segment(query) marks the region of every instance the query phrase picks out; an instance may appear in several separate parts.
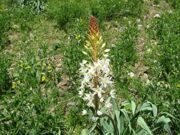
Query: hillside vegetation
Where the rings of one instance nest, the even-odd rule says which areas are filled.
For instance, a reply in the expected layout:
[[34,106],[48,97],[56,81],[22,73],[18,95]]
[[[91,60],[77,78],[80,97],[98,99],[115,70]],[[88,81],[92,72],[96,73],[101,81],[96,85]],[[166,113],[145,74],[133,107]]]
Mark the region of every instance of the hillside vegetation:
[[[180,133],[180,23],[180,1],[176,0],[66,0],[1,0],[0,3],[0,135],[100,135],[98,134],[107,135],[179,135]],[[84,80],[87,72],[97,63],[104,60],[107,65],[107,72],[101,71],[103,78],[107,77],[111,81],[105,80],[104,88],[112,83],[114,85],[106,88],[111,92],[108,96],[105,94],[100,95],[108,99],[112,96],[112,103],[109,104],[110,112],[100,106],[100,96],[97,98],[99,105],[94,107],[87,103],[87,97],[79,96],[81,86],[83,85],[84,91],[96,91],[88,85],[88,80]],[[93,80],[94,88],[98,88],[98,79],[95,79],[91,73]],[[102,98],[102,103],[108,104]],[[95,47],[100,44],[101,49]],[[115,98],[111,94],[115,91]],[[97,76],[97,70],[94,74]]]

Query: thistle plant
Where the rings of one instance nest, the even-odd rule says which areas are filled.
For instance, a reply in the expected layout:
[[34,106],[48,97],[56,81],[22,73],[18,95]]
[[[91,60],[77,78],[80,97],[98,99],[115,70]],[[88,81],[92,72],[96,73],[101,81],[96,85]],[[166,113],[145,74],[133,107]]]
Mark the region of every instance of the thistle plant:
[[[115,91],[113,88],[112,73],[110,69],[110,58],[109,60],[108,55],[109,49],[105,48],[106,44],[103,42],[102,37],[100,34],[99,27],[97,21],[97,20],[93,15],[90,19],[89,30],[88,39],[86,42],[85,49],[83,53],[88,56],[89,60],[84,60],[80,63],[80,67],[81,85],[79,89],[79,96],[86,102],[88,107],[93,111],[95,117],[96,116],[100,116],[103,114],[103,110],[107,112],[111,110],[112,105],[111,103],[111,99],[115,98]],[[84,114],[88,111],[84,109],[83,114]]]

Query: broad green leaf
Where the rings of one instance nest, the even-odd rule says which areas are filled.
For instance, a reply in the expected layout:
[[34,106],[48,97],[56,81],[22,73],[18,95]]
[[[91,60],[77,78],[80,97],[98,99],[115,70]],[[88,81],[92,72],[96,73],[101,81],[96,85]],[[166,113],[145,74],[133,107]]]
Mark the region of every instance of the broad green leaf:
[[130,121],[130,119],[126,110],[124,109],[120,109],[120,110],[123,114],[128,122]]
[[131,101],[131,105],[133,116],[135,114],[136,106],[135,102],[133,101]]
[[141,130],[134,135],[148,135],[146,131],[143,129]]
[[169,117],[173,118],[174,119],[178,119],[171,114],[167,112],[162,112],[159,114],[164,114],[168,116]]
[[115,111],[116,121],[117,119],[117,126],[120,133],[121,131],[121,122],[120,115],[120,111]]
[[58,135],[61,135],[61,130],[59,129]]
[[156,105],[152,104],[151,103],[153,112],[154,117],[158,116],[157,115],[157,109]]
[[97,123],[95,123],[89,131],[89,133],[92,133],[96,127],[97,125]]
[[157,106],[152,103],[148,101],[147,103],[152,106],[153,116],[156,117],[157,115]]
[[148,111],[146,110],[151,111],[152,111],[152,108],[150,104],[148,103],[142,103],[144,104],[140,107],[139,111]]
[[157,121],[157,123],[162,123],[167,124],[167,123],[171,122],[170,118],[164,117],[166,116],[161,116]]
[[81,133],[81,135],[89,135],[89,133],[88,129],[83,129]]
[[101,124],[104,128],[106,133],[113,133],[113,126],[110,120],[109,122],[107,118],[103,118],[102,120],[101,118]]
[[164,130],[167,132],[168,132],[169,135],[172,135],[171,128],[170,130],[169,124],[165,124],[164,126]]
[[137,122],[137,124],[143,128],[145,130],[146,130],[149,135],[153,135],[152,132],[142,117],[140,117],[142,116],[138,117]]

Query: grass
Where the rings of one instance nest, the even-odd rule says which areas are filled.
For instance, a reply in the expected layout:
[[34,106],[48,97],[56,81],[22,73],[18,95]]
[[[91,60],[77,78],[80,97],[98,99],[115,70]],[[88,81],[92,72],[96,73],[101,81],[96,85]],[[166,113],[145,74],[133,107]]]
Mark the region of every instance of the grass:
[[[134,99],[138,102],[145,100],[149,100],[153,103],[157,104],[162,111],[167,111],[179,119],[179,80],[179,71],[180,67],[179,58],[179,19],[180,15],[178,6],[179,2],[171,0],[154,2],[156,4],[166,3],[171,11],[165,11],[157,7],[149,6],[146,1],[142,1],[136,0],[132,1],[104,0],[106,1],[93,0],[85,2],[81,0],[67,0],[69,1],[48,0],[43,2],[44,10],[38,13],[33,10],[32,6],[27,5],[25,6],[14,4],[7,0],[0,4],[0,94],[0,134],[75,134],[79,135],[82,129],[91,125],[85,116],[81,116],[81,108],[85,106],[78,97],[79,77],[78,70],[80,66],[79,64],[85,57],[82,52],[88,32],[89,15],[93,14],[98,18],[103,39],[111,50],[110,53],[111,64],[114,75],[115,86],[118,94],[116,99],[119,101],[126,99]],[[142,61],[140,60],[137,48],[138,39],[145,37],[146,41],[144,45],[144,55]],[[147,11],[158,8],[158,10],[152,12],[160,12],[160,18],[156,18],[152,17],[148,20],[144,19],[149,12]],[[174,134],[180,133],[179,120],[173,120],[171,127]],[[142,34],[138,27],[138,19],[143,20],[147,26],[144,31],[146,35]],[[149,85],[147,85],[143,77],[148,74]],[[128,73],[134,73],[133,78]],[[137,66],[141,61],[142,66]],[[144,66],[149,68],[144,70]],[[141,75],[137,74],[140,70]]]

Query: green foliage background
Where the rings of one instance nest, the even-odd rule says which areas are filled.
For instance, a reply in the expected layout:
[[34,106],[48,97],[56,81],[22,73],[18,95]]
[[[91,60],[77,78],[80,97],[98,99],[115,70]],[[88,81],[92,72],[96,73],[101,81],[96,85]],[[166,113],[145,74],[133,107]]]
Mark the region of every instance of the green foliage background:
[[[80,134],[83,128],[90,127],[91,123],[85,117],[81,115],[82,108],[85,106],[78,97],[79,76],[78,74],[79,64],[85,57],[82,52],[88,33],[88,23],[90,15],[94,15],[98,18],[100,30],[104,40],[110,49],[110,56],[115,85],[117,92],[117,100],[121,101],[125,99],[133,99],[139,103],[148,100],[157,105],[161,111],[167,111],[177,118],[172,120],[171,128],[174,135],[180,133],[180,102],[180,71],[180,52],[180,14],[179,10],[180,2],[173,0],[153,0],[151,4],[158,5],[153,7],[158,9],[160,16],[159,18],[152,17],[148,22],[145,18],[149,9],[146,1],[142,0],[92,0],[88,1],[80,0],[33,0],[29,1],[23,0],[5,0],[0,2],[0,134],[32,134],[36,135],[43,134]],[[137,49],[138,39],[141,33],[138,20],[145,20],[142,25],[148,25],[148,27],[144,26],[144,31],[147,37],[144,46],[143,64],[148,67],[146,73],[150,82],[147,86],[139,76],[131,77],[128,74],[136,71],[136,65],[140,60]],[[169,9],[165,10],[160,8],[164,3],[168,5]],[[164,135],[163,131],[159,131],[159,134]],[[149,126],[152,127],[149,120]]]

